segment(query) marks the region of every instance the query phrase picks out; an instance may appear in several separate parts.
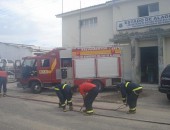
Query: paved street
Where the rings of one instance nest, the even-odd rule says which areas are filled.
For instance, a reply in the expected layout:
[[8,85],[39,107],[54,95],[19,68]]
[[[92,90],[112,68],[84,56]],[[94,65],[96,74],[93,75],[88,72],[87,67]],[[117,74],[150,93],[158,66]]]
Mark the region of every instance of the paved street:
[[[167,100],[165,95],[160,93],[155,90],[149,89],[144,90],[143,94],[139,99],[137,113],[134,115],[127,115],[126,112],[128,108],[121,109],[116,111],[113,111],[121,105],[119,93],[108,90],[104,92],[99,94],[97,98],[98,101],[102,98],[110,102],[96,102],[94,104],[96,115],[90,116],[85,116],[79,112],[82,101],[81,97],[78,93],[74,95],[73,101],[75,106],[74,109],[76,111],[69,111],[64,113],[61,109],[59,109],[57,104],[58,100],[53,94],[53,92],[44,92],[40,95],[41,94],[32,94],[27,90],[22,90],[21,88],[17,88],[14,84],[8,84],[8,95],[12,96],[16,96],[24,98],[34,99],[39,100],[48,101],[51,103],[19,99],[20,98],[4,97],[0,97],[0,130],[62,130],[115,130],[119,129],[122,130],[137,130],[135,129],[144,130],[169,130],[170,126],[170,102]],[[106,109],[113,109],[112,111],[104,110]],[[104,108],[102,110],[96,108]]]

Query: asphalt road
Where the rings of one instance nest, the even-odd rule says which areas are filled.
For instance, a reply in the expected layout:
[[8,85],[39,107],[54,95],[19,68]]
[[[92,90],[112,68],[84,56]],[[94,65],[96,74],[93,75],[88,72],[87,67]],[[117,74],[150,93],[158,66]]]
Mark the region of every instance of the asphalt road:
[[[79,112],[80,107],[74,107],[75,111],[62,112],[62,110],[58,108],[58,105],[54,102],[57,102],[57,98],[54,96],[46,96],[52,93],[45,92],[41,95],[37,95],[29,93],[29,91],[26,91],[19,88],[16,88],[15,84],[8,84],[8,94],[22,97],[49,101],[54,103],[50,103],[34,101],[20,99],[16,98],[6,97],[0,97],[0,130],[137,130],[135,129],[144,130],[170,130],[170,102],[167,100],[165,95],[160,93],[155,90],[144,90],[143,95],[139,98],[138,105],[137,113],[133,115],[126,114],[127,108],[121,110],[115,111],[100,110],[96,109],[95,111],[97,115],[89,116],[85,116]],[[94,102],[94,107],[106,108],[112,109],[117,108],[120,104],[120,99],[116,98],[120,93],[114,93],[111,91],[106,91],[98,96],[97,100],[100,100],[104,98],[114,102],[107,103],[105,102]],[[81,100],[73,100],[75,105],[80,105],[82,104]],[[78,99],[82,97],[78,94],[73,96],[76,96]]]
[[14,99],[9,97],[5,97],[0,99],[0,130],[138,130],[136,129],[143,130],[169,130],[170,126],[169,125],[165,125],[150,123],[141,122],[130,120],[116,118],[112,118],[93,115],[94,116],[83,116],[81,113],[77,112],[63,112],[54,104],[43,103],[31,101],[26,101],[18,99]]

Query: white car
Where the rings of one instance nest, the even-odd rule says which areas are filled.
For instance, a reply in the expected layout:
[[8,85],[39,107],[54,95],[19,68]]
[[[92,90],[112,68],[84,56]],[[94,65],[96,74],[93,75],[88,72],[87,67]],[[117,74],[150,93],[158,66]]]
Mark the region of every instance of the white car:
[[4,67],[6,71],[7,70],[14,70],[14,62],[12,60],[4,59],[0,59],[0,67]]
[[11,71],[7,71],[8,77],[8,82],[15,82],[16,81],[15,77],[15,73],[14,73]]

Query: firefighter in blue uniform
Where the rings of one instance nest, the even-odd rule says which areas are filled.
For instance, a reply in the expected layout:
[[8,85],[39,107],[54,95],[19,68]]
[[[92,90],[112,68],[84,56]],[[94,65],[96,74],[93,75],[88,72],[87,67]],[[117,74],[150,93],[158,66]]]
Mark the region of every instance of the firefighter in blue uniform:
[[70,86],[67,84],[60,84],[56,85],[54,89],[56,93],[57,97],[58,95],[59,101],[59,107],[63,108],[63,111],[66,112],[66,107],[67,103],[69,106],[69,110],[72,111],[73,110],[72,97],[72,93],[71,86]]
[[136,112],[137,100],[139,95],[142,91],[142,86],[141,86],[138,84],[130,82],[123,82],[125,83],[121,82],[123,83],[119,84],[119,88],[122,96],[122,100],[124,104],[129,105],[129,112],[128,110],[127,114],[135,114]]

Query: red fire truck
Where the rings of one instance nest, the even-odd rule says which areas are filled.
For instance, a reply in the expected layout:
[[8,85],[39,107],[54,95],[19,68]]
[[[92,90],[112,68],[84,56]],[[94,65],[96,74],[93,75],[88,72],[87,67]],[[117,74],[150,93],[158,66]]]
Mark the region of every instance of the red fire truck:
[[24,88],[27,87],[31,88],[33,93],[40,93],[42,90],[42,88],[51,87],[55,86],[56,84],[65,83],[69,84],[72,86],[77,86],[83,82],[87,80],[97,85],[101,91],[107,86],[112,86],[116,84],[121,78],[121,62],[120,58],[121,54],[121,51],[119,47],[110,46],[108,47],[91,47],[69,48],[58,48],[51,51],[45,54],[39,56],[31,57],[27,57],[23,58],[23,62],[20,71],[20,75],[18,79],[20,83]]

